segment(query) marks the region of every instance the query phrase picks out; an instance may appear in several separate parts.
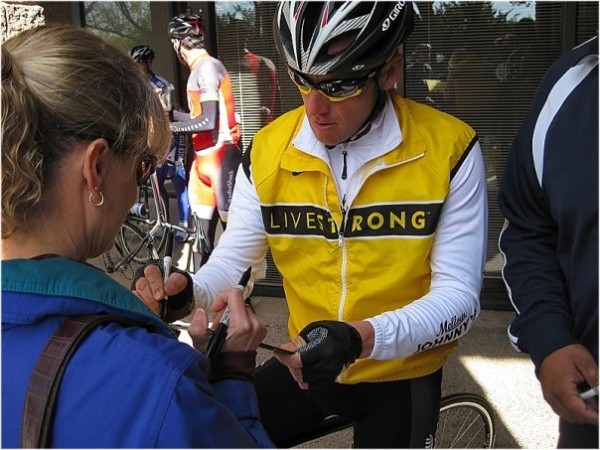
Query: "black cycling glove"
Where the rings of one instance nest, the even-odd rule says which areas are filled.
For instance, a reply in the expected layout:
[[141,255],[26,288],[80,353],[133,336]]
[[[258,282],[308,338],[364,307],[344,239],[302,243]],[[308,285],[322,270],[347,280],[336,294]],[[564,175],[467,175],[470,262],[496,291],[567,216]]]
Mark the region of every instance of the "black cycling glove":
[[[195,305],[193,290],[193,281],[190,274],[175,267],[172,267],[171,273],[179,273],[184,275],[188,281],[186,287],[180,292],[174,295],[169,296],[161,309],[161,319],[167,323],[172,323],[185,317],[192,312]],[[147,266],[143,266],[137,269],[130,289],[135,290],[136,281],[144,276],[144,268]],[[164,274],[162,260],[152,260],[149,264],[157,265],[160,269],[162,274]]]
[[302,371],[303,381],[309,384],[309,388],[323,387],[330,383],[334,382],[336,377],[348,366],[356,360],[362,351],[362,340],[357,329],[346,323],[337,321],[317,321],[308,325],[300,332],[300,336],[306,341],[306,345],[298,349],[303,366]]

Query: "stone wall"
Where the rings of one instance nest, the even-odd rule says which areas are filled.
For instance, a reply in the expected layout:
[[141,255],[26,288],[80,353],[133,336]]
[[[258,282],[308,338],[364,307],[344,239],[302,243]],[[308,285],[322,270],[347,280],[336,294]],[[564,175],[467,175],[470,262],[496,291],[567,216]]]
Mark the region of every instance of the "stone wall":
[[1,40],[3,41],[27,29],[45,24],[44,11],[43,7],[34,4],[10,2],[0,2],[0,22]]

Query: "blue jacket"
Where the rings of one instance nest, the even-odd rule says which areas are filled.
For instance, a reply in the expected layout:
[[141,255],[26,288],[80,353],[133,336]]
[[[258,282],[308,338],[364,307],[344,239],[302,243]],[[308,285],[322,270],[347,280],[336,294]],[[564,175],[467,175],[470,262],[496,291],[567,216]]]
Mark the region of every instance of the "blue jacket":
[[177,340],[170,329],[155,316],[128,290],[96,268],[61,257],[38,260],[10,260],[2,262],[2,447],[19,447],[25,393],[33,367],[47,341],[66,316],[103,313],[116,314],[143,322],[145,327],[127,327],[111,322],[98,327],[83,341],[66,368],[59,392],[51,439],[52,447],[145,447],[273,447],[258,419],[258,410],[253,385],[246,381],[229,379],[209,384],[209,361],[206,356]]
[[499,242],[505,258],[503,274],[517,316],[509,328],[509,336],[516,349],[529,353],[537,370],[546,356],[567,345],[578,343],[585,345],[597,361],[598,356],[598,51],[598,37],[562,55],[548,71],[539,88],[530,110],[515,139],[504,173],[498,203],[507,221]]

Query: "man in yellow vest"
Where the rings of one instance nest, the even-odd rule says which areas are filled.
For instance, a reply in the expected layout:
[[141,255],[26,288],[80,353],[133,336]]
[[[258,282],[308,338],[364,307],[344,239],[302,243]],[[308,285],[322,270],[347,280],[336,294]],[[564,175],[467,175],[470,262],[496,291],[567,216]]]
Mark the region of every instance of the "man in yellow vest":
[[304,106],[286,113],[256,134],[239,170],[227,228],[208,263],[193,277],[197,305],[209,305],[220,291],[233,287],[247,266],[258,267],[269,249],[282,276],[289,311],[290,355],[278,353],[254,372],[262,422],[277,446],[287,446],[333,413],[354,421],[354,447],[429,447],[434,442],[441,392],[442,367],[460,339],[469,329],[480,312],[479,295],[483,278],[487,232],[487,205],[484,163],[476,134],[468,125],[440,111],[401,97],[394,88],[402,73],[403,59],[398,49],[413,29],[413,13],[411,2],[281,2],[275,18],[277,48],[301,94]]

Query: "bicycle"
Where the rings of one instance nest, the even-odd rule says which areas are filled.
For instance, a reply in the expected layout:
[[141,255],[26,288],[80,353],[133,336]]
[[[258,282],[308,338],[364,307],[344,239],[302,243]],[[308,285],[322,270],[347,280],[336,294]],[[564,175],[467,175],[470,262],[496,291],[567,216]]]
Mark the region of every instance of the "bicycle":
[[[442,397],[434,448],[494,448],[496,435],[495,416],[493,409],[487,400],[481,396],[473,393],[454,393]],[[296,439],[285,443],[284,447],[288,448],[300,446],[320,438],[348,429],[353,426],[353,421],[339,416],[329,416],[308,433]]]
[[[117,234],[113,247],[103,254],[103,261],[107,273],[111,274],[119,272],[127,279],[132,280],[134,276],[136,267],[146,264],[150,261],[158,259],[165,246],[168,233],[179,232],[183,237],[182,244],[190,244],[192,250],[189,254],[186,268],[189,269],[194,253],[209,255],[212,251],[212,246],[202,228],[196,215],[192,215],[192,228],[186,228],[170,223],[169,218],[169,208],[160,194],[157,176],[155,172],[145,184],[138,189],[138,200],[130,210]],[[192,267],[191,272],[195,272],[196,267]]]

